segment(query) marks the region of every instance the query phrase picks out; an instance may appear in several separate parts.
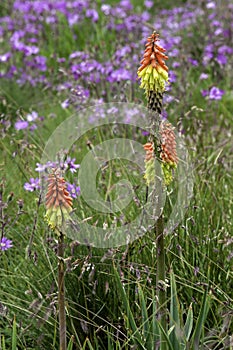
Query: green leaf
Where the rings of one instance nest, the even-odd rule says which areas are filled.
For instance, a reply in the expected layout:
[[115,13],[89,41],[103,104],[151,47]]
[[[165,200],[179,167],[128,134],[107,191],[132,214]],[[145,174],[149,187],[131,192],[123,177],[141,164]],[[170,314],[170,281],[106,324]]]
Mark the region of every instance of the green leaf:
[[16,350],[17,348],[17,332],[16,323],[16,319],[14,315],[13,325],[12,334],[12,350]]
[[154,291],[152,291],[152,305],[153,309],[152,320],[151,330],[152,328],[152,340],[153,346],[159,341],[160,337],[158,322],[157,318],[156,320],[157,307],[156,302],[156,298],[154,294]]
[[72,350],[73,348],[73,344],[74,338],[73,335],[70,339],[69,343],[68,344],[67,350]]
[[169,338],[173,346],[173,350],[180,350],[180,345],[181,341],[180,340],[181,336],[180,319],[179,314],[180,316],[180,307],[177,295],[176,283],[175,278],[173,271],[172,270],[170,276],[171,290],[171,294],[170,315],[170,327],[174,327],[173,328],[170,334]]
[[190,304],[188,312],[186,321],[184,327],[184,332],[186,340],[188,341],[193,327],[193,317],[192,304]]
[[140,301],[142,314],[143,328],[144,337],[146,340],[149,334],[150,336],[149,329],[149,319],[146,304],[143,292],[140,285],[138,284],[139,299]]
[[202,331],[204,329],[204,325],[210,306],[210,294],[207,295],[207,291],[206,290],[203,296],[202,303],[199,315],[197,321],[195,329],[193,334],[192,341],[192,347],[194,350],[198,350],[199,348],[199,344]]
[[86,344],[87,344],[89,348],[87,349],[91,350],[95,350],[94,349],[89,339],[87,338],[86,338],[82,348],[82,350],[85,350],[86,348]]
[[143,344],[143,341],[139,332],[132,312],[130,306],[129,301],[126,294],[125,290],[122,284],[117,270],[114,268],[115,277],[116,277],[117,286],[120,292],[124,308],[127,314],[128,320],[129,318],[129,323],[132,329],[133,333],[133,337],[135,338],[136,342],[141,348],[146,350],[146,349]]
[[[168,345],[169,350],[174,350],[174,348],[172,344],[169,339],[168,335],[165,331],[161,324],[160,323],[159,321],[158,324],[158,325],[163,335],[166,340],[166,345]],[[161,347],[162,349],[162,344]],[[161,338],[162,340],[162,337]]]
[[4,334],[2,337],[2,350],[6,350],[5,341]]

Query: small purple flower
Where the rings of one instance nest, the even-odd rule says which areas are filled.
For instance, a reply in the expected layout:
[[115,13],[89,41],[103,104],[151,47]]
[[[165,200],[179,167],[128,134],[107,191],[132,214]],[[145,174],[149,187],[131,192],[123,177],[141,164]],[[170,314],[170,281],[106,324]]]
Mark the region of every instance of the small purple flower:
[[50,169],[54,168],[58,166],[59,165],[55,162],[54,162],[49,161],[45,164],[36,163],[37,167],[36,166],[35,171],[39,172],[43,172],[47,169],[49,168]]
[[214,9],[216,6],[215,2],[211,1],[212,2],[207,2],[206,7],[206,8],[210,9]]
[[154,2],[149,0],[145,0],[144,4],[146,8],[149,8],[150,9],[153,5]]
[[106,16],[110,15],[111,10],[111,6],[108,4],[105,4],[101,5],[101,10]]
[[69,169],[72,173],[76,172],[76,171],[80,166],[80,164],[75,164],[76,158],[71,159],[71,157],[67,157],[66,162],[64,162],[68,165]]
[[209,95],[209,91],[207,90],[202,90],[201,93],[203,97],[207,97]]
[[198,66],[198,61],[194,59],[190,58],[188,58],[188,61],[194,66]]
[[176,69],[177,68],[181,66],[181,63],[176,61],[175,60],[172,64],[172,68]]
[[222,35],[223,31],[223,29],[221,28],[217,28],[214,32],[214,34],[215,36]]
[[123,81],[124,80],[129,80],[131,79],[131,75],[130,71],[127,70],[123,68],[119,68],[112,72],[109,78],[106,79],[110,82],[110,83]]
[[16,130],[22,130],[27,128],[29,124],[28,121],[27,121],[20,120],[16,122],[15,125],[14,124]]
[[223,54],[219,53],[221,54],[218,54],[216,59],[217,61],[220,65],[224,65],[227,64],[227,57]]
[[30,178],[29,183],[25,183],[24,185],[24,189],[28,191],[32,192],[36,190],[40,189],[40,182],[39,178]]
[[13,246],[12,241],[6,238],[7,237],[2,237],[0,240],[0,250],[3,251],[7,250]]
[[205,73],[201,73],[200,77],[198,78],[201,80],[203,80],[208,79],[209,75]]
[[78,198],[76,197],[80,195],[80,186],[76,186],[75,184],[67,183],[66,182],[67,188],[67,190],[72,198]]
[[224,95],[225,91],[224,90],[220,90],[220,89],[214,86],[215,87],[213,87],[209,90],[202,90],[201,93],[203,97],[206,97],[210,99],[211,100],[221,100],[223,95]]
[[87,9],[86,14],[87,17],[92,19],[93,22],[97,22],[99,18],[98,12],[94,9]]
[[37,167],[36,166],[35,171],[40,172],[42,172],[46,170],[47,168],[47,164],[44,164],[36,163]]
[[0,62],[6,62],[10,59],[11,55],[11,54],[12,53],[8,52],[2,55],[0,55]]
[[175,75],[174,71],[170,70],[169,76],[169,80],[171,84],[172,83],[176,82],[177,78],[176,73]]
[[125,9],[128,10],[128,11],[133,9],[133,7],[130,1],[131,0],[121,0],[120,2],[120,6]]
[[26,115],[26,118],[28,122],[30,122],[35,121],[38,117],[38,113],[34,111],[32,111],[32,113]]
[[68,108],[70,104],[70,101],[71,100],[67,99],[61,103],[61,107],[64,109]]
[[212,87],[209,93],[209,99],[212,100],[221,100],[223,95],[224,95],[225,91],[224,90],[220,90],[220,89],[216,87]]

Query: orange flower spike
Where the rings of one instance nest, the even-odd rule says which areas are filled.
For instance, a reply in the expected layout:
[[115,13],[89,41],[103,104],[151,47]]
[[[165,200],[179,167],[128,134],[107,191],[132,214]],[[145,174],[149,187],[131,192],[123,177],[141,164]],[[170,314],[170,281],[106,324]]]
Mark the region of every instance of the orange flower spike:
[[172,182],[173,178],[173,170],[177,167],[178,159],[176,147],[176,143],[175,134],[173,130],[174,129],[171,124],[166,122],[162,122],[160,126],[160,134],[161,140],[160,144],[161,150],[160,157],[162,161],[162,168],[166,185],[168,185]]
[[[148,101],[148,106],[155,106],[155,103],[152,101],[156,101],[159,93],[159,99],[161,98],[161,94],[165,91],[165,87],[168,81],[168,68],[164,61],[169,58],[164,53],[166,50],[159,45],[158,46],[159,36],[155,31],[152,35],[147,38],[147,42],[145,46],[145,49],[143,57],[140,63],[140,67],[138,69],[138,76],[141,80],[141,88],[145,89],[147,95]],[[160,114],[161,112],[160,107],[157,107]],[[159,106],[161,106],[162,102],[159,100]]]
[[60,232],[64,230],[64,225],[66,220],[69,219],[69,215],[72,210],[72,199],[69,195],[68,190],[67,192],[65,180],[61,177],[55,172],[49,175],[48,182],[48,187],[47,192],[45,197],[46,213],[45,217],[47,222],[50,227],[60,234]]

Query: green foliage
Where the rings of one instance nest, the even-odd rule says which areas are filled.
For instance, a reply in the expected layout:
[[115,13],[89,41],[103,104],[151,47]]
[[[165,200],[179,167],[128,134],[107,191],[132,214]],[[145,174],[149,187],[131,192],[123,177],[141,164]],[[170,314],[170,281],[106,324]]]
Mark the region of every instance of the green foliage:
[[[126,323],[126,328],[128,332],[128,341],[141,349],[151,349],[155,347],[155,344],[160,344],[161,348],[164,338],[167,345],[163,344],[163,349],[176,350],[186,350],[190,349],[198,350],[201,343],[203,347],[205,343],[203,335],[204,327],[210,306],[211,298],[210,293],[205,290],[202,298],[202,302],[197,319],[194,322],[194,318],[191,303],[186,314],[186,319],[184,323],[177,291],[175,277],[173,272],[170,273],[170,282],[171,292],[170,309],[168,327],[168,332],[166,333],[161,324],[156,317],[158,310],[156,310],[156,299],[154,295],[152,295],[151,303],[146,302],[146,298],[141,285],[139,282],[137,286],[138,290],[139,302],[138,306],[141,310],[141,321],[140,325],[137,325],[137,320],[130,307],[130,302],[117,270],[115,270],[116,281],[116,285],[120,293],[123,306],[124,319]],[[150,310],[152,307],[152,313],[149,315]]]

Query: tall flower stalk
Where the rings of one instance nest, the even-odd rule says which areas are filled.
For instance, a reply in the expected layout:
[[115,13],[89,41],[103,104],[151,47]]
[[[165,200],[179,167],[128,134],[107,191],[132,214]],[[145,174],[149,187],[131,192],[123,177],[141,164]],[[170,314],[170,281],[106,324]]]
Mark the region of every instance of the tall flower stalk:
[[60,350],[67,350],[66,327],[66,321],[65,298],[65,275],[64,252],[64,248],[65,226],[66,221],[69,217],[69,215],[72,210],[72,199],[66,189],[66,184],[64,179],[60,176],[58,171],[54,171],[48,178],[48,186],[46,196],[46,213],[45,217],[48,224],[58,235],[58,247],[57,251],[58,261],[58,301],[59,323],[59,330]]
[[[147,107],[149,112],[150,124],[150,133],[148,142],[143,146],[146,152],[145,163],[145,179],[148,186],[152,184],[155,193],[157,185],[155,165],[155,159],[160,160],[163,176],[164,185],[169,185],[172,180],[172,170],[176,167],[177,163],[176,145],[174,132],[171,124],[164,122],[161,117],[164,91],[168,82],[168,68],[164,62],[169,58],[165,54],[165,49],[159,45],[159,34],[155,31],[148,37],[141,65],[138,70],[138,76],[141,80],[140,87],[144,89],[147,99]],[[166,299],[165,266],[164,231],[164,221],[162,213],[155,222],[154,229],[156,237],[156,255],[157,261],[156,288],[158,317],[165,332],[166,332]],[[160,349],[166,349],[165,341],[161,341]],[[160,205],[157,200],[154,205]],[[152,198],[156,199],[156,193]]]

